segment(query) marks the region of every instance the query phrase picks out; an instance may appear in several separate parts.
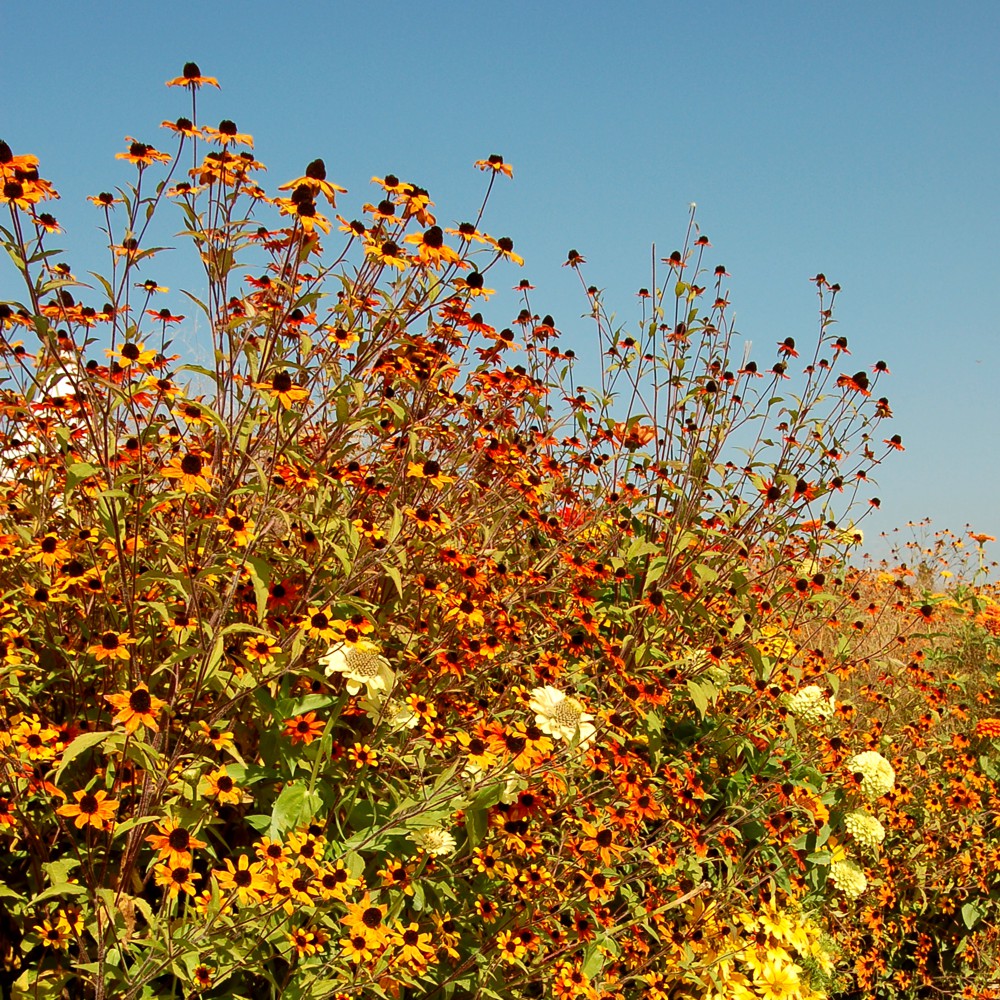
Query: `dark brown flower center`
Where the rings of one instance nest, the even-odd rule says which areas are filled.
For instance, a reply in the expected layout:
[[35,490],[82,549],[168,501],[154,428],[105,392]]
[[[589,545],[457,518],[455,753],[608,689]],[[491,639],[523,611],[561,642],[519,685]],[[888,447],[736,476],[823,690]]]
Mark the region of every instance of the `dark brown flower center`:
[[176,851],[187,851],[190,845],[190,834],[184,828],[174,828],[169,834],[167,839],[170,847]]
[[203,460],[197,455],[188,452],[181,461],[181,470],[185,475],[192,476],[196,476],[200,475],[203,469]]
[[129,705],[133,712],[141,715],[149,713],[151,709],[151,697],[148,690],[140,688],[132,692],[129,699]]

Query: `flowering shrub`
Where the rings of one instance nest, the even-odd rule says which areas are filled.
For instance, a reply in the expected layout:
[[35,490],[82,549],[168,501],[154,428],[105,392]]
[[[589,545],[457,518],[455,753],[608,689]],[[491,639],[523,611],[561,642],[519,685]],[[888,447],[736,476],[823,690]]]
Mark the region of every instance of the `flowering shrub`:
[[[602,367],[596,389],[579,387],[575,354],[520,280],[521,311],[509,329],[488,322],[490,287],[522,263],[511,240],[481,228],[493,184],[514,172],[499,154],[476,163],[489,180],[476,220],[442,228],[428,191],[387,174],[354,220],[337,214],[338,188],[320,160],[268,193],[249,137],[228,119],[211,129],[196,117],[199,89],[217,84],[191,63],[170,85],[189,92],[191,116],[164,123],[175,153],[128,138],[131,184],[91,197],[109,244],[105,271],[76,271],[51,247],[60,225],[44,208],[56,193],[35,159],[0,142],[6,247],[25,292],[0,308],[4,377],[0,402],[3,717],[0,721],[0,948],[4,989],[17,996],[396,997],[820,997],[846,988],[877,996],[871,918],[918,883],[917,823],[895,778],[914,766],[891,755],[884,726],[859,727],[841,691],[908,645],[910,586],[871,584],[870,618],[847,623],[867,584],[844,565],[870,472],[901,443],[877,428],[892,412],[875,388],[888,366],[845,374],[849,342],[830,328],[838,287],[816,274],[820,329],[800,372],[791,369],[803,346],[786,337],[769,367],[737,355],[723,268],[705,263],[710,244],[694,224],[642,291],[635,335],[614,328],[576,250],[565,261],[580,278]],[[162,212],[177,212],[206,277],[203,292],[172,296],[152,273],[168,259],[152,240]],[[200,316],[211,336],[207,364],[183,364],[170,350],[181,307]],[[995,850],[984,841],[960,882],[977,915],[990,912]],[[909,978],[918,987],[960,974],[934,951],[945,927]],[[991,808],[992,783],[960,778],[971,816]],[[987,922],[969,917],[963,955],[990,944]],[[899,949],[915,923],[901,910]]]

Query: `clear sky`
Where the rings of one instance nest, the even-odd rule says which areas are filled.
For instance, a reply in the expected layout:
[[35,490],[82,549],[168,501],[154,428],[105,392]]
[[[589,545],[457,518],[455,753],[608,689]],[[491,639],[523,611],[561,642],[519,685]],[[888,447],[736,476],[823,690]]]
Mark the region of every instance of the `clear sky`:
[[[184,93],[162,87],[190,59],[223,84],[222,92],[203,93],[203,122],[229,118],[254,135],[271,186],[299,175],[309,159],[324,156],[330,177],[351,191],[342,203],[352,218],[371,195],[369,177],[391,172],[429,189],[444,223],[473,215],[484,188],[472,161],[498,151],[515,167],[514,181],[499,186],[484,224],[493,235],[512,235],[534,285],[533,306],[555,316],[567,346],[583,355],[591,341],[578,282],[561,264],[571,246],[587,256],[587,276],[622,320],[636,315],[636,290],[647,283],[651,242],[665,255],[681,243],[690,201],[713,245],[709,262],[727,265],[738,328],[763,361],[785,335],[809,342],[816,330],[816,293],[808,278],[820,270],[843,286],[837,316],[859,368],[884,358],[893,376],[879,387],[889,396],[906,450],[879,472],[880,513],[866,522],[868,536],[930,515],[938,526],[1000,534],[1000,504],[997,270],[1000,266],[1000,4],[993,2],[718,2],[707,4],[572,2],[272,2],[74,3],[4,4],[0,28],[7,39],[0,133],[17,152],[35,152],[63,197],[54,206],[76,269],[88,268],[76,247],[96,248],[95,211],[83,198],[127,180],[127,169],[113,160],[126,134],[170,148],[158,122],[187,113]],[[2,270],[0,299],[17,295],[9,270]],[[500,327],[513,316],[489,316]]]

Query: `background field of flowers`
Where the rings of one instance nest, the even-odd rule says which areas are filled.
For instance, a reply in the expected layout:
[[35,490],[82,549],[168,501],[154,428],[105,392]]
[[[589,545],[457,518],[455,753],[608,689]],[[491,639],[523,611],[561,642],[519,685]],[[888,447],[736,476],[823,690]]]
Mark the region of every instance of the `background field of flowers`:
[[[202,122],[198,106],[219,83],[191,62],[169,84],[177,114],[116,150],[131,180],[90,198],[104,237],[84,262],[64,257],[55,200],[61,166],[0,143],[7,267],[0,411],[3,701],[0,725],[0,986],[14,997],[780,997],[997,995],[997,674],[1000,604],[984,578],[986,535],[942,536],[875,572],[856,568],[877,469],[898,454],[884,359],[857,360],[834,316],[840,285],[816,273],[817,316],[811,343],[787,335],[751,355],[734,329],[726,270],[693,214],[672,250],[654,255],[634,328],[619,326],[579,251],[566,254],[591,328],[600,384],[580,386],[577,357],[522,270],[514,238],[486,229],[487,203],[516,167],[491,150],[476,162],[483,189],[473,204],[445,209],[421,186],[387,173],[353,201],[321,159],[304,159],[300,176],[267,180],[250,134],[230,120]],[[180,290],[168,276],[174,257],[152,240],[164,215],[207,291]],[[173,337],[196,316],[211,345],[205,361],[179,356]],[[499,287],[515,289],[518,313],[495,315]]]

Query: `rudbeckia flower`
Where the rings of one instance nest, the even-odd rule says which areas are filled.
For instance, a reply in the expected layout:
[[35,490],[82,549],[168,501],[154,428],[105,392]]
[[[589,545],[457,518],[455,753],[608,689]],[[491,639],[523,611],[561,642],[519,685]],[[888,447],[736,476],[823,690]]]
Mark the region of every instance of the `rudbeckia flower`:
[[158,731],[157,717],[166,703],[162,700],[151,695],[145,683],[140,683],[130,692],[104,696],[106,700],[117,710],[112,722],[124,724],[127,733],[134,733],[141,725],[154,731]]
[[105,791],[88,792],[83,790],[77,790],[73,794],[76,801],[59,807],[56,811],[61,816],[72,817],[76,828],[81,829],[88,825],[98,830],[102,830],[105,823],[113,818],[117,809],[118,801],[109,799]]
[[211,77],[203,76],[197,64],[193,62],[187,62],[183,68],[182,75],[166,82],[167,87],[189,87],[193,90],[197,90],[203,85],[210,85],[221,89],[217,79]]

